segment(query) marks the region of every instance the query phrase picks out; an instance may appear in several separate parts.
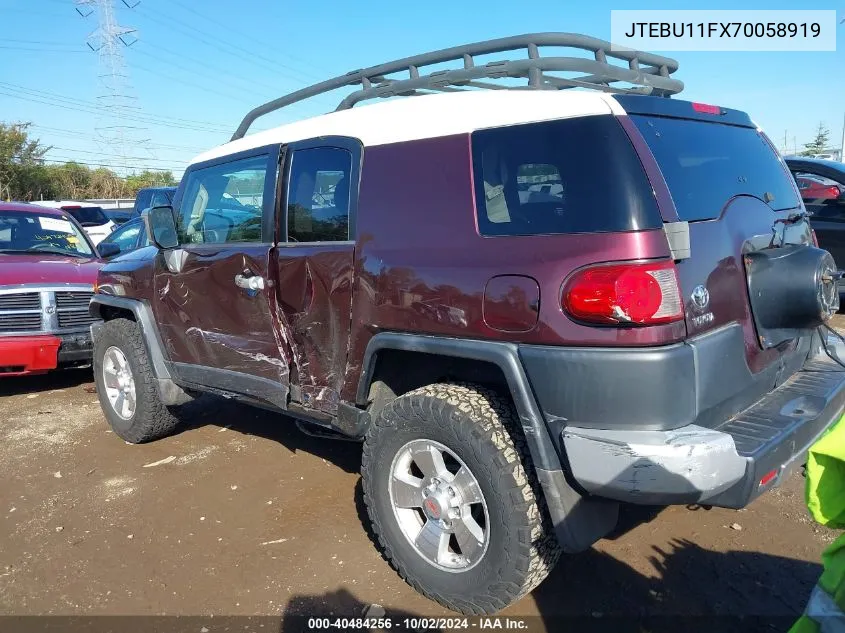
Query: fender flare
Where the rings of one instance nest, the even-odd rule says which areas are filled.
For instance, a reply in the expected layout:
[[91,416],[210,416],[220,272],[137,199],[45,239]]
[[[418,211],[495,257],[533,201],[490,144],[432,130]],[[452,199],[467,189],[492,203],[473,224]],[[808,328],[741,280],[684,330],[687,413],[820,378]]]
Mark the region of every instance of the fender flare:
[[106,306],[128,311],[132,313],[141,330],[143,339],[148,355],[152,371],[157,383],[162,402],[168,406],[174,406],[190,402],[193,398],[174,382],[169,367],[169,363],[164,353],[164,346],[150,306],[145,302],[138,299],[102,294],[94,294],[89,305],[89,313],[99,320],[91,326],[92,340],[96,343],[97,334],[103,323],[102,307]]
[[541,485],[558,540],[564,551],[573,553],[585,550],[615,527],[618,514],[618,503],[602,499],[584,497],[568,483],[544,419],[536,401],[531,385],[520,361],[517,344],[495,341],[486,341],[386,332],[381,332],[371,338],[365,352],[356,397],[358,406],[366,406],[378,354],[382,350],[395,350],[426,353],[442,356],[475,360],[491,363],[499,367],[505,377],[539,481]]

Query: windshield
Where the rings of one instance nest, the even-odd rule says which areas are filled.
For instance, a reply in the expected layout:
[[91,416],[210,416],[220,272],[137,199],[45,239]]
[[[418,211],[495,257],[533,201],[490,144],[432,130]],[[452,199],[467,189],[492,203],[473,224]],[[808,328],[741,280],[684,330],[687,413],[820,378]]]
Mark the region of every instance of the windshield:
[[81,231],[68,219],[53,215],[42,215],[37,213],[2,210],[0,214],[0,254],[25,252],[36,253],[49,253],[82,257],[94,256],[92,250]]
[[774,211],[795,208],[800,204],[789,176],[773,149],[756,129],[730,125],[663,117],[634,115],[630,118],[636,124],[656,159],[665,178],[681,220],[692,221],[716,218],[731,198],[738,195],[751,195],[767,202]]
[[107,223],[109,219],[106,215],[101,207],[93,206],[89,207],[63,207],[63,210],[70,214],[84,227],[99,226]]

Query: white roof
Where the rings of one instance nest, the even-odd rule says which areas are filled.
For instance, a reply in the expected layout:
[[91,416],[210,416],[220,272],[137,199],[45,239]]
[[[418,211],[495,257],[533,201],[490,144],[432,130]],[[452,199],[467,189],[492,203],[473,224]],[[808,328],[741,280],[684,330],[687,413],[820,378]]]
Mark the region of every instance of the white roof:
[[194,158],[193,163],[199,162],[266,145],[291,142],[329,135],[347,136],[359,139],[365,147],[470,132],[480,129],[578,116],[605,114],[625,114],[624,110],[613,97],[605,93],[581,91],[485,90],[470,91],[401,98],[362,106],[302,120],[250,135],[207,151]]

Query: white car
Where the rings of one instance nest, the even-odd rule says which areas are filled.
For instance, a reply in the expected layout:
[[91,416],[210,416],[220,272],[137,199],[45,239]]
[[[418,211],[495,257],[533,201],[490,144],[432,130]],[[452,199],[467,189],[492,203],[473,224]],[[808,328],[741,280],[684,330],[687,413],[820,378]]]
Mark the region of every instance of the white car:
[[105,213],[101,206],[89,205],[83,202],[73,201],[37,201],[32,204],[65,210],[77,220],[95,245],[107,237],[118,227]]

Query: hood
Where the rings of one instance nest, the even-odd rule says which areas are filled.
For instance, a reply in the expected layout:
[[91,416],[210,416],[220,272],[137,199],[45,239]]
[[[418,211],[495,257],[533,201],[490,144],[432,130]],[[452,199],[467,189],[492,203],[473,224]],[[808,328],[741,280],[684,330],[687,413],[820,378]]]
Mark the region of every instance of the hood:
[[70,284],[95,284],[97,273],[103,263],[94,258],[82,258],[40,254],[34,255],[12,254],[0,254],[0,285],[37,284],[53,285]]

